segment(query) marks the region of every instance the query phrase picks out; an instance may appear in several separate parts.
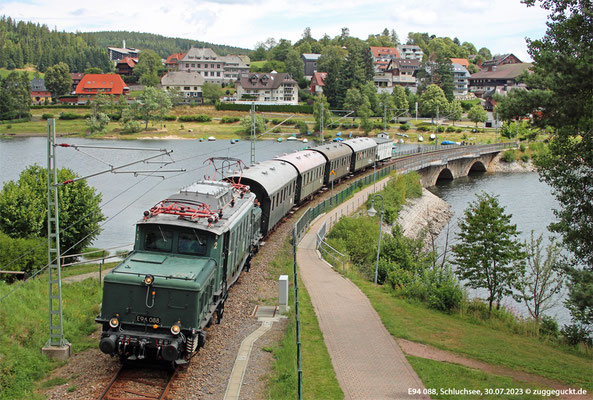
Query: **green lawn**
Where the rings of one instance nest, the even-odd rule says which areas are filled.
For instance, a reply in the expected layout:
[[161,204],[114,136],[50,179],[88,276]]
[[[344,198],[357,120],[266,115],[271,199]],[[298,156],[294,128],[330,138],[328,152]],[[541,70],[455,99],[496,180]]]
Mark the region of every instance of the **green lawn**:
[[[34,78],[35,76],[35,71],[30,68],[26,69],[19,69],[9,70],[5,68],[0,68],[0,78],[4,78],[12,72],[15,71],[20,73],[21,72],[26,71],[30,80]],[[44,79],[44,73],[40,73],[40,77]]]
[[[31,281],[0,302],[0,375],[0,399],[39,399],[40,395],[35,392],[35,383],[45,377],[49,372],[60,364],[41,355],[40,350],[49,338],[48,315],[48,289],[47,274]],[[87,281],[62,286],[64,318],[64,334],[66,339],[72,343],[74,352],[78,352],[97,345],[96,340],[88,336],[98,328],[93,318],[98,314],[101,297],[100,287],[97,280],[85,280]],[[0,298],[14,287],[0,281]]]
[[351,276],[352,281],[366,294],[388,330],[395,337],[427,344],[441,349],[450,351],[492,364],[501,365],[558,380],[575,387],[582,387],[593,390],[591,357],[574,349],[542,341],[539,338],[516,334],[502,328],[494,328],[485,323],[472,322],[458,315],[449,315],[429,309],[423,305],[411,303],[393,296],[385,287],[376,287],[370,282],[355,276]]
[[[421,379],[433,399],[456,400],[461,398],[465,400],[480,400],[487,398],[491,400],[500,399],[508,400],[541,399],[541,396],[527,395],[525,391],[534,390],[535,386],[527,383],[515,380],[509,377],[490,374],[477,370],[458,365],[421,358],[408,356],[408,360]],[[488,390],[495,390],[494,394],[486,394]]]

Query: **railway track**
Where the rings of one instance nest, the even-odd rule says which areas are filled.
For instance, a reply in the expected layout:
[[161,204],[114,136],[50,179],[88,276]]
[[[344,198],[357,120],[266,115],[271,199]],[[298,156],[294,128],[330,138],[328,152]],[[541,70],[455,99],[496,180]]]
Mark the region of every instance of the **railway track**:
[[145,367],[139,368],[122,365],[113,377],[105,389],[98,398],[98,400],[166,400],[172,383],[178,377],[179,369],[171,370],[160,368],[155,368]]

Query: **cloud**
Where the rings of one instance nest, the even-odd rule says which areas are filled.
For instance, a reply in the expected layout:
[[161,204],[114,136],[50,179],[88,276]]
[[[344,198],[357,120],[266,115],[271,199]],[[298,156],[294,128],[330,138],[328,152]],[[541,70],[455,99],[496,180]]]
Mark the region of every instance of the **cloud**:
[[165,3],[154,0],[103,0],[100,8],[88,0],[38,0],[30,3],[11,1],[0,2],[0,14],[23,20],[29,20],[67,31],[122,30],[148,32],[169,36],[249,48],[269,37],[290,39],[293,43],[297,41],[306,27],[310,27],[315,38],[319,38],[326,33],[332,37],[340,34],[342,27],[349,27],[351,35],[365,39],[368,35],[381,32],[384,28],[395,29],[402,41],[406,39],[408,32],[426,32],[440,36],[458,37],[462,41],[472,42],[477,48],[488,47],[495,53],[512,52],[526,52],[524,36],[541,37],[545,31],[545,12],[537,7],[528,8],[518,0],[461,0],[454,2],[447,0],[401,0],[395,3],[391,0],[329,0],[321,2],[310,0],[291,1],[284,0],[180,0]]

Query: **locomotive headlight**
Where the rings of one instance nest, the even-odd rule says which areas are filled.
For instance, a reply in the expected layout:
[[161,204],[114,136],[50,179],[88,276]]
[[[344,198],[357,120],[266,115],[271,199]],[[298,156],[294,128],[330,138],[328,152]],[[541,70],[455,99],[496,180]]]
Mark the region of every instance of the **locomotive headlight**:
[[109,320],[109,326],[112,328],[117,328],[119,326],[120,322],[118,318],[116,317],[114,317]]
[[171,328],[171,333],[174,335],[178,335],[180,333],[181,329],[179,324],[174,324]]
[[148,286],[152,285],[152,284],[154,281],[154,277],[151,275],[146,275],[144,279],[144,284]]

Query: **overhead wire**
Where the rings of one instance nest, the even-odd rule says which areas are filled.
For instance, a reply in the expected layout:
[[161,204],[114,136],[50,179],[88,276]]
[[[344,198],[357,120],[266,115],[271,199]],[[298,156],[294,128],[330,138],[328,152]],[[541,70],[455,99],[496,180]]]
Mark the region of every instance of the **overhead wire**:
[[[120,210],[102,223],[97,228],[64,251],[62,254],[63,255],[80,243],[95,233],[145,195],[151,191],[165,180],[170,179],[205,168],[204,165],[166,177],[158,182],[133,200]],[[0,298],[0,302],[28,282],[30,280],[38,275],[49,267],[50,263],[48,263],[2,297]],[[158,169],[151,174],[146,175],[141,179],[106,202],[102,203],[101,206],[105,206],[118,198],[122,195],[153,175],[158,171]],[[45,244],[44,242],[39,244],[10,262],[2,268],[6,268]],[[94,211],[90,211],[66,228],[60,229],[60,233],[64,233],[88,217]],[[175,161],[173,162],[176,163],[212,154],[213,153],[207,152]],[[225,151],[229,154],[232,146],[228,146],[224,149],[218,150],[215,154]],[[273,143],[260,147],[260,150],[271,146]],[[162,165],[159,169],[163,168],[166,165]],[[242,152],[237,152],[238,156]]]

